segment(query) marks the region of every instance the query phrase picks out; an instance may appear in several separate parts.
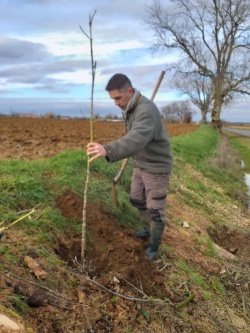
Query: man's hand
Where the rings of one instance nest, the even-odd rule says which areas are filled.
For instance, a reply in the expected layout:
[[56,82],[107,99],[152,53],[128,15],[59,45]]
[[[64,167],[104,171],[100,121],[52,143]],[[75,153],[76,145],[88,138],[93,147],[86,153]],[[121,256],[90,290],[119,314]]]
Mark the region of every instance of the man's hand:
[[107,154],[105,149],[104,146],[98,143],[90,142],[87,146],[87,155],[95,155],[91,157],[88,162],[90,163],[97,158],[101,157],[105,157]]

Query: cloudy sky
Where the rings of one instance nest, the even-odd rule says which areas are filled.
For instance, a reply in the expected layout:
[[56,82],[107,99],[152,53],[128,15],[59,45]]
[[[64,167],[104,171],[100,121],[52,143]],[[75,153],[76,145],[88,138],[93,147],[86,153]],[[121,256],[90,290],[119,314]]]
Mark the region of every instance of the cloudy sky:
[[[0,113],[5,114],[21,112],[43,114],[47,112],[63,115],[80,116],[84,115],[89,116],[91,91],[91,68],[90,45],[89,39],[82,33],[80,26],[89,35],[89,16],[96,12],[93,23],[93,43],[94,59],[97,63],[95,82],[94,107],[94,113],[104,115],[108,113],[119,114],[119,110],[114,106],[105,89],[107,82],[112,75],[119,72],[126,74],[130,77],[135,87],[148,97],[150,97],[160,74],[167,64],[174,61],[176,56],[171,53],[159,53],[153,54],[150,48],[153,40],[153,33],[142,23],[145,16],[145,7],[152,0],[137,0],[128,5],[128,1],[98,0],[0,0]],[[242,100],[231,106],[229,111],[222,114],[223,119],[231,121],[248,121],[247,114],[249,102]],[[155,98],[156,104],[161,107],[179,98],[170,88],[166,75]],[[197,120],[200,118],[198,113]]]

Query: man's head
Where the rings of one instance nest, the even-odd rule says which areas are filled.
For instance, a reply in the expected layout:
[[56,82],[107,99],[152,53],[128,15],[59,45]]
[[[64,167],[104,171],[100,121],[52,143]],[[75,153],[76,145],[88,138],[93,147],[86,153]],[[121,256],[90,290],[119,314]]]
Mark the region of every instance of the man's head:
[[123,74],[115,74],[115,75],[111,77],[106,87],[106,91],[108,91],[111,99],[113,99],[115,103],[115,105],[119,106],[122,110],[125,110],[129,101],[133,95],[134,91],[133,87],[131,82],[127,76]]

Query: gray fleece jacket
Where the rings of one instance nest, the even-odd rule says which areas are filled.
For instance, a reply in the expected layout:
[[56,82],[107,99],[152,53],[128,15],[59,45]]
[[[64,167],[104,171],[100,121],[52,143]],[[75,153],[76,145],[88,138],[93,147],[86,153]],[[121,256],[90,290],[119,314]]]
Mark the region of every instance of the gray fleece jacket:
[[150,173],[156,174],[163,173],[167,173],[171,172],[173,161],[171,151],[169,138],[166,131],[159,111],[155,104],[152,101],[141,95],[136,104],[129,110],[126,113],[125,121],[127,133],[123,137],[104,146],[107,153],[106,159],[110,162],[115,162],[126,158],[133,157],[134,167],[138,167]]

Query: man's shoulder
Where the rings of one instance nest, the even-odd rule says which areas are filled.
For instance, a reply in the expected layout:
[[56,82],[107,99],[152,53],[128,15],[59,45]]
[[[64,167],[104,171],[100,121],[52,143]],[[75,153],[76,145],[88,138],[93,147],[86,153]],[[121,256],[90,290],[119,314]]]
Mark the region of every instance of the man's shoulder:
[[141,112],[151,112],[155,114],[159,114],[160,112],[158,108],[155,103],[146,97],[142,95],[139,101],[138,102],[136,109],[138,109],[140,113]]
[[141,96],[139,100],[139,103],[148,103],[152,104],[153,103],[150,99],[145,96],[141,94]]

